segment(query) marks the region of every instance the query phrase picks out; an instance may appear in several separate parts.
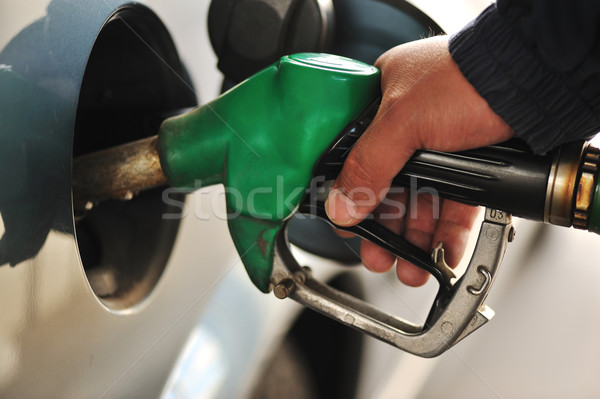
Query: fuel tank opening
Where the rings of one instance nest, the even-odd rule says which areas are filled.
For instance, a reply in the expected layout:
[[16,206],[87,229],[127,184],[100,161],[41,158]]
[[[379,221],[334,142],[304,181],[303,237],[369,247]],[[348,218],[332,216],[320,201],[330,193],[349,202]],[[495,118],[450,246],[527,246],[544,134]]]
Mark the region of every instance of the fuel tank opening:
[[[75,157],[155,135],[162,120],[181,109],[196,106],[196,100],[189,77],[177,54],[175,47],[167,30],[158,18],[146,7],[136,4],[118,9],[104,25],[97,38],[88,62],[80,91],[72,155]],[[76,234],[81,260],[92,289],[101,302],[111,309],[119,310],[131,307],[145,298],[156,284],[164,269],[171,251],[179,225],[179,219],[171,217],[182,210],[162,201],[162,187],[141,193],[128,201],[106,201],[95,206],[83,215],[76,215]],[[163,219],[162,214],[170,214],[170,219]]]

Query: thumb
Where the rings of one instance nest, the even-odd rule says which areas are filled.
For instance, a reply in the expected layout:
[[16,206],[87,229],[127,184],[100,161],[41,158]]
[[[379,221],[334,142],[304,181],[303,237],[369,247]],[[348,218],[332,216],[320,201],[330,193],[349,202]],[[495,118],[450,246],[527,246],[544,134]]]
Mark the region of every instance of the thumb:
[[342,226],[350,226],[356,224],[369,215],[381,202],[387,193],[392,180],[405,164],[417,148],[414,144],[415,139],[408,134],[403,134],[406,130],[402,122],[394,117],[397,112],[397,107],[391,107],[388,113],[382,105],[370,127],[357,142],[349,154],[340,174],[334,183],[325,205],[328,217],[336,224]]

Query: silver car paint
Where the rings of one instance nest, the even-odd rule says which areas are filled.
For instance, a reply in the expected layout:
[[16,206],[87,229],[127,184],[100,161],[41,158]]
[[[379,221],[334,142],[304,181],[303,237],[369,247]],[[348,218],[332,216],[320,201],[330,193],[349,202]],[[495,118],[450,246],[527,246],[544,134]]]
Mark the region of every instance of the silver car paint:
[[[36,57],[24,59],[32,53],[15,51],[4,57],[0,71],[4,79],[19,88],[18,95],[9,97],[10,90],[2,87],[2,123],[0,129],[0,157],[3,161],[1,201],[10,206],[11,214],[21,213],[38,223],[23,227],[26,232],[45,224],[45,230],[32,233],[40,243],[29,243],[40,251],[10,268],[3,258],[0,270],[0,326],[0,397],[152,397],[160,391],[182,345],[199,313],[210,297],[211,289],[229,267],[240,267],[223,221],[201,221],[192,217],[185,219],[172,256],[158,285],[148,298],[133,308],[118,312],[110,310],[97,299],[91,290],[81,264],[75,239],[70,197],[71,152],[78,94],[87,60],[99,30],[113,11],[127,2],[116,0],[74,2],[57,0],[32,5],[32,13],[20,12],[21,3],[3,4],[2,16],[17,15],[17,23],[5,25],[1,32],[2,51],[6,55],[11,46],[36,46]],[[39,41],[29,43],[26,31],[33,26],[42,32]],[[4,239],[12,232],[9,226],[9,211],[2,212]],[[11,246],[0,253],[8,257],[18,249]],[[35,214],[36,209],[43,209],[43,215]],[[201,239],[209,234],[212,240]]]

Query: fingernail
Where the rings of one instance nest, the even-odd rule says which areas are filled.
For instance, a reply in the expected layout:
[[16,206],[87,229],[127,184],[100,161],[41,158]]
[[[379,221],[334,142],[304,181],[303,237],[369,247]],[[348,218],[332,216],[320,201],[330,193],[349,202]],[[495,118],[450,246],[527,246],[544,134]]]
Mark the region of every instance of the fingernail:
[[325,203],[325,209],[328,217],[336,224],[342,226],[347,226],[352,224],[356,221],[357,207],[355,203],[338,189],[334,189],[330,193]]

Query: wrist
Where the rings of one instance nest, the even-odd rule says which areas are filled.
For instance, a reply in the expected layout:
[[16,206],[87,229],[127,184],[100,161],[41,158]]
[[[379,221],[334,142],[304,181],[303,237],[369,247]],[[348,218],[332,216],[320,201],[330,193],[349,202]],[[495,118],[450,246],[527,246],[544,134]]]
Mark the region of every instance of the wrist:
[[460,71],[477,91],[487,102],[492,110],[497,114],[514,130],[515,134],[527,142],[535,152],[544,153],[570,139],[581,136],[584,131],[592,126],[595,118],[590,108],[578,95],[565,84],[562,76],[540,60],[518,34],[516,23],[510,16],[501,16],[496,6],[492,5],[477,18],[449,40],[449,50]]

